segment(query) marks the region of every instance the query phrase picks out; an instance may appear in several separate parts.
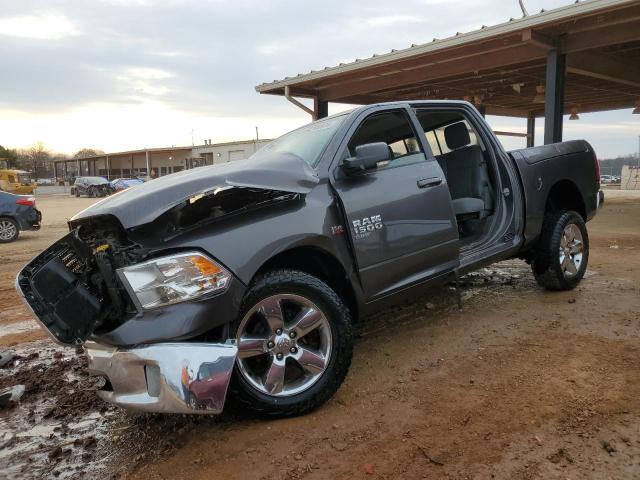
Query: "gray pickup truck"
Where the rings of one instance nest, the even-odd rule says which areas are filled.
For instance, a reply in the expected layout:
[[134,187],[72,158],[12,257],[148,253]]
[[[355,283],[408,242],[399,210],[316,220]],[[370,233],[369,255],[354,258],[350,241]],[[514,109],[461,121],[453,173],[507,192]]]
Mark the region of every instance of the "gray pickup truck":
[[220,413],[228,395],[233,406],[255,414],[274,417],[302,414],[322,404],[334,394],[347,374],[352,354],[352,323],[383,307],[409,299],[435,283],[441,283],[497,261],[517,257],[530,263],[538,284],[550,290],[570,290],[580,282],[588,265],[589,243],[586,225],[603,202],[597,158],[587,141],[575,141],[506,152],[478,111],[470,103],[453,101],[418,101],[369,105],[306,125],[271,142],[246,161],[198,168],[163,177],[109,197],[76,215],[69,223],[70,232],[35,258],[17,275],[16,287],[41,323],[57,342],[68,345],[84,344],[92,373],[107,379],[99,396],[125,408],[159,412]]

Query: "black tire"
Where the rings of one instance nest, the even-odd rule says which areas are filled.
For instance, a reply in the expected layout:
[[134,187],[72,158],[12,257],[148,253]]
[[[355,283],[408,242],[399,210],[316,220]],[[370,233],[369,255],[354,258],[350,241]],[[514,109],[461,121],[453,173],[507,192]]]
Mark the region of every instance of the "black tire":
[[[19,225],[14,219],[7,217],[0,217],[0,233],[3,233],[0,237],[0,243],[9,243],[14,241],[18,239],[20,230]],[[7,228],[7,230],[4,229]]]
[[[531,265],[536,280],[539,285],[549,290],[570,290],[576,287],[583,277],[587,269],[589,254],[589,240],[586,225],[583,219],[576,211],[561,211],[548,214],[544,220],[540,239],[536,254]],[[583,249],[581,259],[575,273],[567,272],[561,265],[560,257],[561,244],[565,230],[569,225],[575,225],[580,232]]]
[[337,390],[345,379],[351,363],[353,344],[351,317],[349,310],[340,297],[322,280],[303,272],[291,270],[278,270],[264,274],[254,281],[245,296],[238,319],[231,328],[231,337],[235,338],[241,321],[250,310],[262,300],[273,295],[288,294],[303,297],[314,303],[322,312],[328,321],[331,334],[331,352],[326,368],[317,381],[307,389],[290,396],[273,396],[257,390],[242,374],[237,363],[235,367],[229,390],[230,400],[227,405],[239,412],[252,414],[260,417],[277,418],[296,416],[308,413],[326,402]]

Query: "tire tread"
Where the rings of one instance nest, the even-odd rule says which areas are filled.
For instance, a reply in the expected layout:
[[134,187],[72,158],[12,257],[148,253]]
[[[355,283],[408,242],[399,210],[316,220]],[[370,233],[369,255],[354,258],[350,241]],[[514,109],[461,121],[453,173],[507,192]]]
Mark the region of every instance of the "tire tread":
[[[589,242],[585,224],[582,218],[576,211],[558,211],[545,216],[542,227],[538,249],[535,258],[531,265],[534,276],[539,285],[549,290],[556,291],[573,289],[581,280],[587,265]],[[561,238],[565,227],[568,223],[575,223],[582,231],[585,250],[582,272],[572,279],[568,279],[563,275],[559,265],[556,261]]]

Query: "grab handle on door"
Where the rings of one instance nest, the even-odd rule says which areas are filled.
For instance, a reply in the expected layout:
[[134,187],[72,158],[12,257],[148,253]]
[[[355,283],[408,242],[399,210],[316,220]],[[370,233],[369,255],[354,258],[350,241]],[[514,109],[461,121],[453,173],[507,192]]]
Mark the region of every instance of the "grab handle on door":
[[420,188],[424,188],[436,186],[441,184],[443,180],[439,177],[432,177],[423,179],[417,181],[417,186]]

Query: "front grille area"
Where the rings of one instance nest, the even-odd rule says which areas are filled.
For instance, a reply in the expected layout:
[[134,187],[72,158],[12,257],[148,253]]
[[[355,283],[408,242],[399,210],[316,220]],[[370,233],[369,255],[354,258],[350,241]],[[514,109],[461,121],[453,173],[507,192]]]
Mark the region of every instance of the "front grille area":
[[82,275],[88,273],[88,267],[87,262],[82,260],[77,254],[74,250],[68,247],[64,247],[59,251],[54,253],[55,256],[60,259],[66,268],[71,272],[77,275]]
[[112,312],[110,298],[104,294],[104,280],[99,273],[92,250],[80,241],[72,232],[57,242],[31,261],[18,275],[17,284],[27,302],[39,319],[57,340],[66,344],[80,344],[107,319]]

